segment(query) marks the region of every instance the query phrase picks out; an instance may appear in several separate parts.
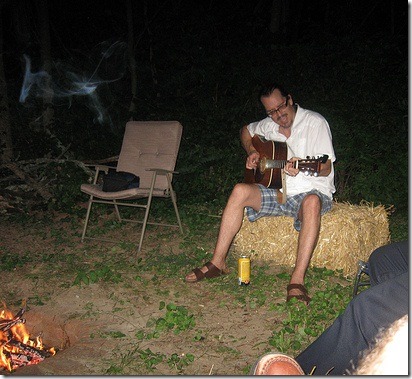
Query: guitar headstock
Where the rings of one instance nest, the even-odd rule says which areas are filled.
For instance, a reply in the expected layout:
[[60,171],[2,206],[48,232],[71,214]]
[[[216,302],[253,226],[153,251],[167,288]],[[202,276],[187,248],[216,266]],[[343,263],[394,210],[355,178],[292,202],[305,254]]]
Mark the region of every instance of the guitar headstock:
[[321,164],[326,162],[328,158],[328,155],[324,155],[321,157],[317,157],[319,158],[312,157],[312,158],[308,156],[306,159],[299,160],[295,162],[297,168],[307,176],[313,176],[317,177],[319,174],[321,166]]

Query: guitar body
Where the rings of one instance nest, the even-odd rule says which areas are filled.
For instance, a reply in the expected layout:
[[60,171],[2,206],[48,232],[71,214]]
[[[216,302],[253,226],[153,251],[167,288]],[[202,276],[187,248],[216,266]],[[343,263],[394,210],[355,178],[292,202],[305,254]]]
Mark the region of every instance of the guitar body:
[[[278,203],[286,203],[286,178],[283,170],[287,163],[287,145],[283,142],[268,141],[263,136],[255,135],[252,139],[253,145],[260,155],[259,162],[257,162],[257,168],[253,170],[245,169],[244,182],[252,184],[254,183],[261,184],[271,189],[282,190],[277,192]],[[323,156],[317,158],[308,156],[306,159],[297,159],[292,162],[292,167],[304,173],[304,175],[317,177],[321,169],[321,164],[327,162],[328,155],[324,154]]]
[[[261,171],[258,164],[258,166],[256,170],[245,169],[244,182],[247,183],[257,183],[273,189],[279,189],[283,187],[282,182],[282,172],[283,168],[279,167]],[[286,161],[287,157],[287,145],[283,142],[269,141],[258,135],[254,135],[252,139],[253,145],[260,155],[260,160],[265,159],[280,161]]]

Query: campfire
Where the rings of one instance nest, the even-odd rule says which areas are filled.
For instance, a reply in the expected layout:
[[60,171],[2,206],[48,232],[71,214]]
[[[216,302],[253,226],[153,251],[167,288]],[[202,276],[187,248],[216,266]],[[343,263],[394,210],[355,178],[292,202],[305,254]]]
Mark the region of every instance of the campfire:
[[25,306],[14,316],[9,310],[5,309],[0,312],[0,370],[6,370],[11,371],[23,366],[38,364],[46,358],[56,354],[55,348],[45,349],[41,337],[39,336],[33,340],[27,331],[25,324],[26,320],[22,317],[27,308]]

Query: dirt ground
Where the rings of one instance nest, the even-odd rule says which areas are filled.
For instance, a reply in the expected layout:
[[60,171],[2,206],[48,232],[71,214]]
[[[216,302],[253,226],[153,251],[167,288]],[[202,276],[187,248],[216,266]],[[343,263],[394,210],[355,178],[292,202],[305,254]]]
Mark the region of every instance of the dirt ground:
[[[87,285],[62,285],[65,273],[53,268],[53,263],[41,263],[34,265],[26,264],[11,271],[1,272],[4,291],[2,300],[15,315],[20,308],[18,301],[27,298],[26,326],[31,336],[42,335],[45,346],[58,348],[57,354],[36,365],[19,368],[10,375],[104,375],[111,366],[120,367],[119,374],[132,375],[175,375],[181,373],[188,375],[245,375],[258,357],[268,349],[268,343],[277,315],[267,307],[252,307],[237,305],[233,299],[216,296],[216,292],[205,282],[187,285],[183,280],[169,279],[163,275],[160,283],[153,280],[152,273],[140,273],[146,285],[141,287],[138,282],[132,280],[115,283],[101,281]],[[2,221],[0,249],[2,253],[29,254],[39,254],[56,249],[56,238],[34,222],[28,228]],[[195,315],[196,327],[177,334],[170,332],[160,334],[159,338],[138,340],[135,333],[140,330],[147,330],[147,321],[164,316],[165,311],[158,308],[161,301],[183,304]],[[151,249],[157,246],[158,254],[178,254],[181,238],[177,233],[171,238],[158,239],[155,231],[149,231],[141,254],[142,258]],[[74,232],[70,243],[61,243],[59,255],[86,248],[79,240],[81,224]],[[164,354],[165,358],[150,371],[144,364],[144,360],[137,353],[149,348],[152,353]],[[181,370],[168,364],[166,360],[176,353],[181,360],[190,352],[196,359]],[[86,242],[89,249],[98,253],[112,248],[104,243]],[[56,214],[53,222],[58,223],[66,216]],[[122,338],[113,338],[113,332],[122,334]],[[46,266],[48,274],[46,279],[42,273]],[[202,338],[193,338],[199,332]]]

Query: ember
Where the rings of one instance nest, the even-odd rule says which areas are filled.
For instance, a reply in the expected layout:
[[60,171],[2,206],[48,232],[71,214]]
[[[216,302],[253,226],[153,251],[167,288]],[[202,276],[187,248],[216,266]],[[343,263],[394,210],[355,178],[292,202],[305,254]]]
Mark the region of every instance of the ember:
[[29,333],[27,331],[25,325],[26,320],[22,317],[26,310],[25,305],[15,316],[8,310],[2,310],[0,313],[0,369],[11,371],[22,366],[38,364],[46,358],[55,354],[55,348],[45,349],[40,336],[34,340],[30,339]]

